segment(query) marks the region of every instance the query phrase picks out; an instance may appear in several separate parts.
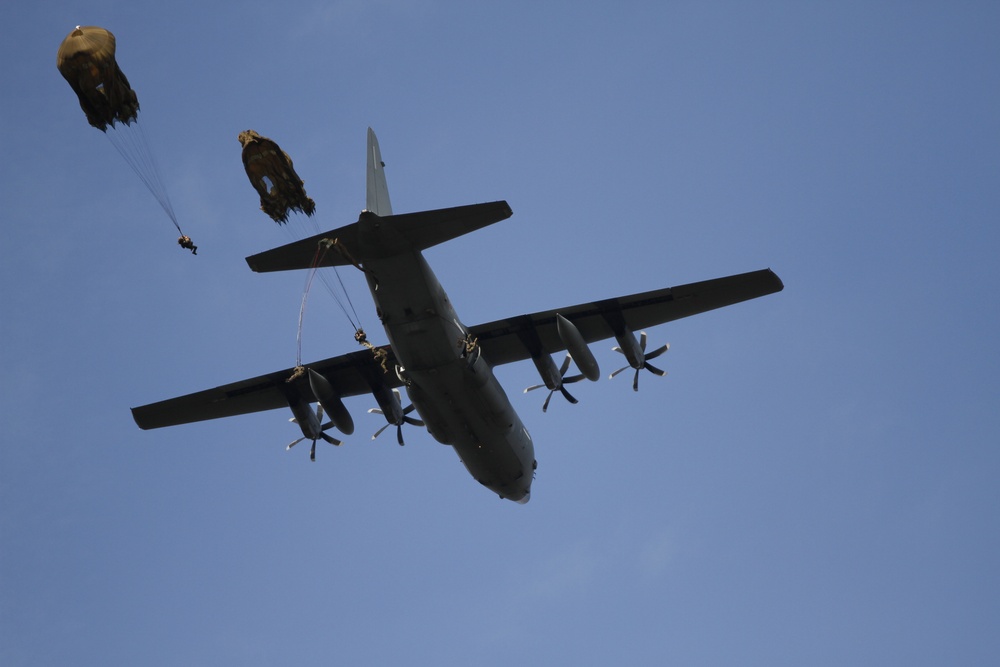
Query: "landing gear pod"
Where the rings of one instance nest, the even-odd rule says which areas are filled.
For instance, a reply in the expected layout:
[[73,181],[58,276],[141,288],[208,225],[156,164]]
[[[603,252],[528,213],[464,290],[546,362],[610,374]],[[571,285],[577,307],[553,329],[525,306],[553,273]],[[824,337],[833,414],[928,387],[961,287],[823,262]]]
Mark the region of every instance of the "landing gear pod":
[[332,385],[327,379],[315,371],[309,368],[308,373],[309,383],[313,393],[337,429],[346,435],[351,435],[354,430],[353,419]]
[[579,331],[570,321],[558,313],[556,317],[557,333],[583,375],[590,381],[596,381],[600,376],[600,370],[596,360]]

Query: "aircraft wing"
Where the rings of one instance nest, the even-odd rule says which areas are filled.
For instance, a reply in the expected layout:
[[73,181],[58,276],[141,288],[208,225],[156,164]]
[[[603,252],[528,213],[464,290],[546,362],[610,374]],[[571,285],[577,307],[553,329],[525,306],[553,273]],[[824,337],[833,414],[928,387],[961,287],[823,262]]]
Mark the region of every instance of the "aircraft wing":
[[483,353],[491,365],[505,364],[567,349],[557,333],[555,314],[560,314],[574,324],[588,343],[613,337],[623,332],[626,326],[634,331],[781,291],[784,285],[773,271],[766,269],[758,271],[599,301],[585,303],[569,307],[499,320],[469,328],[472,335],[476,337]]
[[[570,320],[588,343],[613,337],[627,327],[635,331],[783,290],[782,281],[769,269],[753,272],[504,319],[469,328],[491,365],[504,364],[566,349],[556,330],[555,317],[557,313]],[[286,369],[132,409],[134,420],[144,430],[287,407],[289,398],[315,401],[308,379],[303,375],[288,383],[295,369]],[[402,384],[394,372],[385,372],[371,350],[365,349],[313,363],[307,365],[328,379],[341,398],[372,393],[379,386],[398,387]],[[391,370],[397,362],[390,346],[381,346],[387,356],[385,366]]]
[[[303,375],[288,383],[295,369],[290,368],[283,370],[131,409],[139,428],[150,429],[288,407],[287,397],[300,396],[310,402],[315,402],[307,377]],[[371,350],[366,349],[312,363],[307,366],[327,378],[341,397],[370,394],[375,387],[385,385],[391,388],[402,386],[395,373],[385,373]],[[387,353],[386,368],[394,369],[395,357],[389,346],[379,348]]]

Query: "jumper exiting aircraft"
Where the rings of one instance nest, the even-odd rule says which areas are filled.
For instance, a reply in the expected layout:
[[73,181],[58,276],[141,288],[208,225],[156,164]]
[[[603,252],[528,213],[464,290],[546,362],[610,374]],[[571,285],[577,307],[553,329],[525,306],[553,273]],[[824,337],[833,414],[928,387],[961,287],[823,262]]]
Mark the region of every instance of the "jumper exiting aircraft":
[[[551,397],[556,390],[575,403],[564,385],[582,379],[597,380],[601,371],[587,344],[612,337],[636,374],[643,368],[661,376],[663,372],[647,362],[666,350],[666,346],[645,354],[646,336],[635,331],[783,290],[782,281],[769,269],[503,319],[470,327],[463,324],[421,252],[427,248],[510,217],[513,212],[505,201],[393,215],[377,139],[369,127],[367,146],[367,206],[355,223],[246,258],[255,273],[351,264],[363,270],[389,344],[322,360],[298,369],[291,368],[132,409],[137,425],[148,429],[289,407],[306,440],[321,440],[341,444],[325,432],[330,426],[350,435],[355,427],[342,398],[372,393],[389,425],[397,426],[400,445],[403,423],[422,423],[437,441],[453,447],[472,477],[502,498],[524,503],[529,499],[536,463],[532,439],[491,370],[496,365],[532,359]],[[404,387],[412,405],[404,409],[399,398],[398,388]],[[558,368],[550,355],[568,350],[565,362]],[[582,374],[565,378],[571,358]],[[423,422],[408,416],[414,408]],[[331,421],[322,424],[324,409]]]

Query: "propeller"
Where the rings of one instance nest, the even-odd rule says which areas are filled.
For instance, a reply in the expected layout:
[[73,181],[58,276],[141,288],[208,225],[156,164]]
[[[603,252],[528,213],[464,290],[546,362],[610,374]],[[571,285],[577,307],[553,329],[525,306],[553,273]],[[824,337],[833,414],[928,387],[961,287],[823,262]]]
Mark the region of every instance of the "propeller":
[[[633,353],[637,351],[639,354],[633,354],[636,358],[630,358],[623,348],[618,346],[614,347],[613,350],[623,354],[629,361],[629,365],[614,371],[608,378],[612,378],[631,367],[635,369],[633,385],[633,390],[638,392],[638,385],[639,371],[645,369],[660,377],[665,376],[667,372],[649,363],[648,360],[656,358],[669,350],[669,344],[665,344],[661,347],[647,354],[644,352],[647,344],[647,336],[645,332],[641,332],[637,349],[633,346]],[[634,344],[635,339],[633,334],[632,339]]]
[[392,415],[388,414],[381,408],[374,408],[367,410],[371,414],[378,414],[383,415],[388,422],[372,435],[372,440],[374,440],[391,425],[397,426],[397,441],[400,446],[405,445],[401,427],[406,423],[417,426],[425,426],[424,422],[418,419],[408,416],[415,408],[413,404],[401,409],[400,392],[396,389],[392,389],[395,400],[395,406]]
[[323,409],[321,405],[317,405],[315,423],[313,426],[300,424],[297,418],[293,417],[289,421],[300,425],[304,434],[307,428],[311,428],[316,425],[319,425],[319,431],[314,430],[308,435],[304,435],[286,446],[286,452],[299,443],[308,439],[312,441],[310,456],[311,461],[315,462],[316,446],[317,440],[322,439],[332,445],[338,446],[343,443],[325,433],[326,430],[334,425],[333,421],[322,424]]
[[[559,390],[569,403],[573,404],[577,404],[578,400],[573,397],[566,389],[564,385],[578,382],[586,377],[582,374],[565,377],[567,371],[572,360],[572,356],[568,354],[558,370],[557,377],[553,377],[549,374],[543,373],[543,378],[548,378],[545,384],[531,386],[525,389],[524,393],[537,389],[544,388],[550,389],[549,393],[544,402],[541,411],[546,412],[551,398],[555,391]],[[555,365],[551,363],[551,358],[546,355],[542,359],[548,359],[553,369]]]

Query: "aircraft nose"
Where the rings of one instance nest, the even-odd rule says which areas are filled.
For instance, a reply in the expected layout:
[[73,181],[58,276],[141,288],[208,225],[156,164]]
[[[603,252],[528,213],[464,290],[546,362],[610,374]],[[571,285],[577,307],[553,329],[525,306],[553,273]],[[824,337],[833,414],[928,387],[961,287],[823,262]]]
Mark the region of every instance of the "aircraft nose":
[[516,501],[518,504],[522,504],[523,505],[528,503],[530,499],[531,496],[530,491],[527,491],[524,496],[520,499]]

